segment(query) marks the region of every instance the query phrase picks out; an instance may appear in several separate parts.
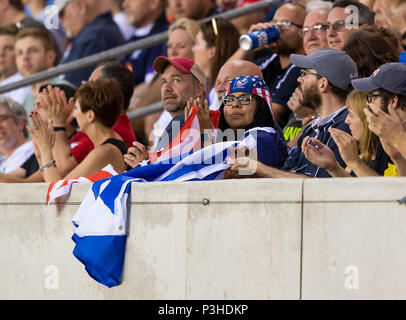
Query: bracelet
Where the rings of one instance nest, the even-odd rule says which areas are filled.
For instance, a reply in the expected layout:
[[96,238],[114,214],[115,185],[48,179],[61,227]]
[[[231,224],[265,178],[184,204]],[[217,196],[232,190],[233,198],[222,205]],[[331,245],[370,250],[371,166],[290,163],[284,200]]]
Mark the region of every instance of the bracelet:
[[54,167],[56,167],[56,161],[54,160],[52,160],[42,166],[40,169],[41,172],[44,172],[45,170],[46,169],[53,166]]
[[54,132],[59,131],[66,131],[66,128],[64,127],[53,127],[53,130]]

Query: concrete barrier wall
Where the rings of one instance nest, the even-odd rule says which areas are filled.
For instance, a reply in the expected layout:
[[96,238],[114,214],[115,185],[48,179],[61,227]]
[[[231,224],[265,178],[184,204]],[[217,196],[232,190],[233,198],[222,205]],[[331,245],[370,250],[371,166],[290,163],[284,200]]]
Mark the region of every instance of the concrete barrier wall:
[[69,201],[59,213],[53,204],[44,213],[47,184],[0,184],[0,299],[314,299],[405,298],[406,258],[403,248],[405,237],[406,208],[396,202],[406,194],[406,179],[369,179],[282,180],[262,179],[248,179],[225,181],[170,183],[132,183],[131,206],[123,280],[122,285],[109,289],[89,277],[83,266],[72,254],[74,244],[71,238],[75,230],[71,220],[90,185],[74,185]]

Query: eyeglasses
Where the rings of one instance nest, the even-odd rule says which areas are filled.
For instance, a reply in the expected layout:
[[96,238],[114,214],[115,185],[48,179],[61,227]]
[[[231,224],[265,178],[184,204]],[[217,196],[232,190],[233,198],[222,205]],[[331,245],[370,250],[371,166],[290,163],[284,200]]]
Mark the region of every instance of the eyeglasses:
[[298,27],[298,28],[302,28],[304,26],[295,23],[291,21],[283,20],[285,21],[276,21],[272,20],[271,22],[281,30],[284,31],[288,31],[292,25]]
[[376,94],[375,94],[370,93],[366,95],[366,99],[368,103],[371,103],[374,97],[375,98],[380,96],[382,95],[378,93]]
[[325,24],[319,24],[312,27],[306,27],[302,28],[299,32],[299,36],[304,37],[306,34],[316,32],[316,33],[327,32],[327,31],[329,28],[329,26]]
[[11,118],[11,116],[6,114],[2,114],[4,115],[0,115],[0,122],[6,121],[7,119]]
[[319,74],[312,72],[309,71],[304,69],[301,69],[300,72],[300,77],[303,77],[308,74],[318,76],[316,77],[321,78],[321,76]]
[[334,24],[328,23],[326,24],[327,30],[330,29],[330,25],[334,31],[339,32],[344,30],[346,26],[346,24],[345,20],[339,20],[333,23]]
[[253,96],[251,95],[243,95],[238,97],[231,95],[229,95],[223,98],[224,105],[231,106],[235,100],[238,100],[241,105],[248,105],[252,102],[253,98]]

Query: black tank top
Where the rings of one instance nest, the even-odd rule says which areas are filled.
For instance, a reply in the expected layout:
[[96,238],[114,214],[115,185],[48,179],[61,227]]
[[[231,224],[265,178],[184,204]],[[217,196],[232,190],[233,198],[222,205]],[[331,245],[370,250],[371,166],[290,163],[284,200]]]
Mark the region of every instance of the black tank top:
[[109,144],[111,144],[117,147],[121,152],[124,156],[126,154],[128,149],[127,145],[124,141],[113,138],[110,138],[108,139],[102,143],[102,145]]

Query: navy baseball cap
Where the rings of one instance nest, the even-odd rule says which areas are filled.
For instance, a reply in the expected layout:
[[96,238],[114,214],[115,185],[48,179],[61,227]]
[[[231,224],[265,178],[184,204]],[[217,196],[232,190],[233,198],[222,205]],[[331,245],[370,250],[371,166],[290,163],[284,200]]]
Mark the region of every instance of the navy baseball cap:
[[359,91],[371,91],[376,90],[382,88],[392,93],[406,96],[406,64],[402,63],[394,62],[383,64],[383,65],[376,69],[370,77],[353,80],[352,84],[355,89]]
[[324,48],[326,49],[321,49],[314,52],[309,55],[305,55],[291,54],[290,57],[292,64],[301,68],[314,69],[320,76],[324,77],[335,86],[344,90],[348,91],[352,90],[351,84],[351,80],[358,77],[357,67],[351,57],[343,51],[330,48]]

